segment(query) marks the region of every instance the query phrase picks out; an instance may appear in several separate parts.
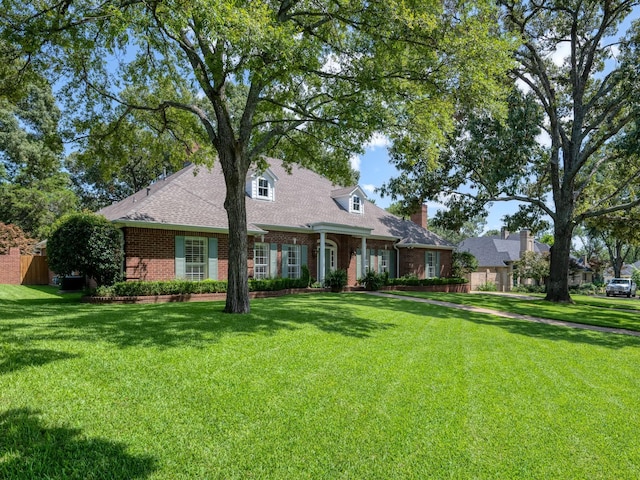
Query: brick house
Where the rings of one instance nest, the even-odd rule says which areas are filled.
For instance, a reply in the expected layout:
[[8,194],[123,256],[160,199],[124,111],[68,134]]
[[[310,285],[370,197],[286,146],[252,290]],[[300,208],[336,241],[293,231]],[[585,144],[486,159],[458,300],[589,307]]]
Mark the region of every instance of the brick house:
[[[359,185],[341,189],[323,177],[302,167],[292,166],[289,174],[279,161],[271,160],[271,166],[262,172],[250,172],[246,180],[246,200],[248,235],[248,275],[254,278],[284,277],[295,278],[301,276],[301,265],[307,265],[313,278],[322,281],[328,272],[338,268],[347,270],[349,285],[354,285],[367,269],[388,273],[392,277],[414,274],[421,278],[450,276],[453,245],[427,230],[427,216],[426,205],[409,221],[398,218],[370,202]],[[228,222],[224,208],[225,184],[220,165],[210,168],[191,165],[137,193],[98,212],[110,220],[121,230],[125,254],[125,273],[128,280],[168,280],[178,278],[198,280],[207,278],[226,280],[228,264]]]
[[522,257],[524,252],[531,251],[538,253],[549,253],[549,246],[535,240],[527,228],[514,235],[503,227],[499,236],[476,237],[467,239],[460,243],[458,250],[471,252],[478,261],[478,270],[470,274],[470,289],[474,290],[486,283],[495,283],[498,291],[510,291],[516,282],[527,283],[528,279],[519,279],[513,265]]

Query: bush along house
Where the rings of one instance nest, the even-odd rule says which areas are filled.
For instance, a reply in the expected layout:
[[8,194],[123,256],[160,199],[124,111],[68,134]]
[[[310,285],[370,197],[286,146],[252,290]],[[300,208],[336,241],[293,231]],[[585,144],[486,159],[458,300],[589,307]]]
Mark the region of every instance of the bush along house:
[[[367,269],[388,273],[391,278],[413,274],[421,278],[450,276],[453,245],[427,230],[427,213],[426,204],[410,221],[401,219],[369,202],[360,186],[343,188],[335,186],[327,179],[305,168],[292,166],[289,174],[278,160],[270,160],[271,165],[266,170],[250,172],[246,180],[246,204],[249,241],[248,274],[250,278],[301,277],[303,265],[307,265],[313,278],[322,282],[329,271],[342,268],[348,273],[348,285],[354,285]],[[169,280],[179,278],[194,280],[212,279],[226,280],[228,263],[228,222],[224,208],[225,184],[220,165],[210,168],[191,165],[135,194],[98,211],[122,230],[125,258],[126,280]]]

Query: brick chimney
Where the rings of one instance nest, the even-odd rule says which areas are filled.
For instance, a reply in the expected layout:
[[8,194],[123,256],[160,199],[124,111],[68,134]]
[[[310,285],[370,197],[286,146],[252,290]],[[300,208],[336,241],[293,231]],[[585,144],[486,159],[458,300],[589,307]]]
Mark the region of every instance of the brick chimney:
[[534,250],[533,245],[533,239],[530,230],[526,229],[522,229],[520,232],[520,253],[521,257],[524,252],[525,252]]
[[508,239],[508,238],[510,234],[509,230],[505,227],[502,227],[501,230],[501,239],[504,240]]
[[420,210],[419,210],[411,215],[410,220],[425,229],[429,229],[428,228],[427,204],[422,204]]

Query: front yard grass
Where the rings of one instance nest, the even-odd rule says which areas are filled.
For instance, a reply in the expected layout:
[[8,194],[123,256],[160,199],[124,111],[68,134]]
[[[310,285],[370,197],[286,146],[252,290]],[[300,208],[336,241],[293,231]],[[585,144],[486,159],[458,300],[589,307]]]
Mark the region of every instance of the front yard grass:
[[88,305],[45,289],[0,286],[0,478],[108,479],[251,478],[287,479],[490,478],[638,478],[640,474],[640,413],[640,339],[519,321],[395,299],[355,294],[318,294],[254,300],[251,315],[223,315],[221,302],[150,305]]
[[383,293],[412,297],[423,298],[465,305],[470,305],[507,312],[578,323],[640,331],[640,313],[637,309],[639,302],[628,299],[614,299],[593,297],[582,295],[571,296],[575,304],[558,304],[545,301],[541,295],[531,299],[520,296],[485,294],[463,294],[432,292],[415,292],[389,291]]

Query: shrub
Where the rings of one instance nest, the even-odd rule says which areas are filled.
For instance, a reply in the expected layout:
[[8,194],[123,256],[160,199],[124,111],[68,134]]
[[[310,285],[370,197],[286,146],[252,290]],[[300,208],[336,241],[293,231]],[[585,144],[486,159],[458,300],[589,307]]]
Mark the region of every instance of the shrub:
[[[178,279],[167,281],[134,281],[118,282],[110,286],[101,286],[97,288],[94,294],[103,297],[176,295],[218,293],[225,293],[227,289],[227,282],[214,280],[192,281]],[[284,278],[275,278],[271,279],[249,279],[249,291],[274,291],[295,288],[306,288],[307,280],[302,278],[298,279]]]
[[478,261],[474,255],[467,251],[459,252],[454,250],[452,257],[452,275],[455,277],[463,277],[468,274],[476,271],[478,267]]
[[519,285],[512,288],[510,292],[521,293],[544,293],[545,291],[545,286],[539,285]]
[[326,287],[330,287],[334,291],[342,291],[347,284],[347,274],[346,270],[342,269],[337,269],[330,272],[326,277],[324,282]]
[[78,213],[65,216],[54,226],[53,232],[47,242],[47,255],[50,268],[59,275],[69,275],[77,271],[82,275],[94,279],[98,285],[109,285],[115,282],[120,275],[123,256],[120,234],[117,228],[104,217],[91,213]]
[[386,272],[379,274],[373,270],[367,269],[365,276],[359,279],[358,283],[364,286],[366,290],[371,291],[377,291],[383,286],[388,284],[388,273]]
[[497,291],[497,287],[495,283],[490,281],[488,281],[478,286],[478,290],[481,291]]
[[405,276],[396,278],[388,279],[386,284],[397,286],[427,286],[436,285],[459,284],[467,283],[466,279],[458,277],[438,277],[422,279],[419,278],[415,275],[405,275]]
[[172,280],[170,281],[137,281],[119,282],[107,287],[104,286],[96,288],[95,295],[108,297],[119,296],[145,296],[168,295],[206,293],[222,293],[226,292],[228,282],[224,281],[207,280],[201,281]]

